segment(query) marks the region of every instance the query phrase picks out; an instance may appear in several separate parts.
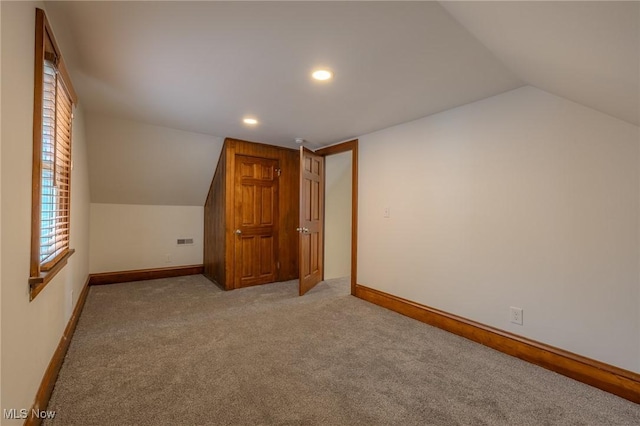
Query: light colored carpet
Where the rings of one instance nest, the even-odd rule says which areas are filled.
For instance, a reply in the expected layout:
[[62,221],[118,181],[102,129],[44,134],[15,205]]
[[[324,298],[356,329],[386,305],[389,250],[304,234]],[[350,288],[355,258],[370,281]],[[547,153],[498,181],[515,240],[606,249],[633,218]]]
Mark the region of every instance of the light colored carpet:
[[48,407],[58,413],[50,425],[270,425],[640,425],[640,406],[633,403],[350,296],[348,280],[324,281],[304,297],[297,297],[297,282],[276,283],[224,293],[201,275],[177,278],[92,287]]

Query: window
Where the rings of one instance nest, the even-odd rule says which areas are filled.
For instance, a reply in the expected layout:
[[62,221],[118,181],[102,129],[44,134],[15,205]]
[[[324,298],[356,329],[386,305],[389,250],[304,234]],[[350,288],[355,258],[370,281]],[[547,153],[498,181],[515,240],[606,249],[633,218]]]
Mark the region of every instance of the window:
[[44,12],[36,8],[36,31],[35,54],[33,157],[32,212],[31,262],[30,271],[30,295],[31,301],[44,287],[66,264],[67,260],[75,251],[69,247],[70,225],[71,179],[71,154],[73,107],[77,102],[77,98],[68,75],[66,67]]

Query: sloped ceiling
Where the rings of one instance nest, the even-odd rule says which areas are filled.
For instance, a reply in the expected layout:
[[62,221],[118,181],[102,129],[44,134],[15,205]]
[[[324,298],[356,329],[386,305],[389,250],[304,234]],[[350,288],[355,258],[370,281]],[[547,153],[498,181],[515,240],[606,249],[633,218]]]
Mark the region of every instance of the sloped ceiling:
[[[294,147],[296,137],[304,138],[314,146],[321,146],[415,119],[518,87],[524,84],[457,22],[436,2],[50,2],[47,7],[61,25],[68,27],[77,53],[74,80],[86,108],[92,112],[183,130]],[[335,72],[334,81],[324,84],[313,81],[309,75],[317,67],[327,67]],[[245,115],[254,115],[261,123],[254,127],[246,127],[241,121]]]
[[[91,176],[92,201],[150,204],[189,204],[204,198],[218,157],[220,137],[231,137],[296,148],[294,138],[303,137],[311,147],[324,146],[485,98],[528,84],[638,125],[640,91],[639,2],[364,2],[47,2],[45,6],[57,36],[61,38],[81,102],[94,122],[108,120],[186,131],[195,136],[165,140],[154,154],[158,163],[171,163],[158,178],[168,182],[163,194],[146,174],[140,138],[119,135],[135,135],[131,124],[107,129],[116,141],[107,142],[94,125],[88,125],[90,165],[95,170]],[[319,83],[309,78],[312,70],[323,66],[336,72],[333,82]],[[117,168],[127,178],[117,182],[105,182],[104,174]],[[242,124],[242,117],[252,115],[261,122],[253,128]],[[198,159],[208,158],[205,165],[180,150],[198,150]],[[212,135],[212,145],[193,144],[204,135]],[[185,195],[182,188],[195,184],[197,194]],[[183,173],[194,167],[208,168],[206,172]],[[99,145],[113,143],[112,148]]]
[[634,124],[640,124],[640,2],[590,1],[585,2],[535,1],[531,2],[442,2],[443,6],[453,16],[494,54],[504,64],[526,83]]
[[100,114],[88,113],[85,120],[87,135],[90,139],[89,146],[89,173],[91,197],[93,203],[204,206],[208,191],[223,144],[223,138],[183,131],[105,116]]

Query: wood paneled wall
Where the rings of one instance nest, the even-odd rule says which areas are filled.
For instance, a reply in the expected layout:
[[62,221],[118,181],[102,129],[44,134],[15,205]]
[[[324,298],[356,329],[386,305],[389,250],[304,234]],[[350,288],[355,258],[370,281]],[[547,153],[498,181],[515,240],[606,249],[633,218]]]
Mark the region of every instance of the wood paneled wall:
[[222,150],[204,207],[204,275],[211,280],[226,288],[225,271],[225,190],[226,164],[226,144]]
[[299,173],[300,165],[299,152],[295,150],[286,150],[281,153],[281,159],[280,163],[282,168],[279,209],[280,213],[280,231],[279,229],[280,259],[281,264],[280,273],[280,281],[295,279],[299,278],[299,254],[298,250],[299,242],[299,233],[295,230],[299,225],[299,210],[300,206],[299,199],[300,193],[299,189],[300,185]]
[[235,241],[233,213],[234,199],[234,175],[236,155],[245,155],[265,158],[278,159],[281,171],[279,186],[278,252],[280,265],[276,281],[283,281],[298,278],[298,242],[299,236],[297,231],[299,216],[299,151],[286,148],[228,138],[225,142],[205,205],[204,244],[204,260],[205,276],[228,290],[232,289],[234,284],[234,245]]

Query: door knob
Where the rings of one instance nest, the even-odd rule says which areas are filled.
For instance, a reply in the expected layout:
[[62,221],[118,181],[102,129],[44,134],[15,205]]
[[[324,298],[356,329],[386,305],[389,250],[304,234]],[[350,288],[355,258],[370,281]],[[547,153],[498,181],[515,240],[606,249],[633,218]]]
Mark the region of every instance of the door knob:
[[309,233],[309,229],[304,227],[298,227],[300,228],[296,228],[297,232],[302,233]]
[[239,229],[237,229],[233,232],[238,235],[242,234],[242,231]]

